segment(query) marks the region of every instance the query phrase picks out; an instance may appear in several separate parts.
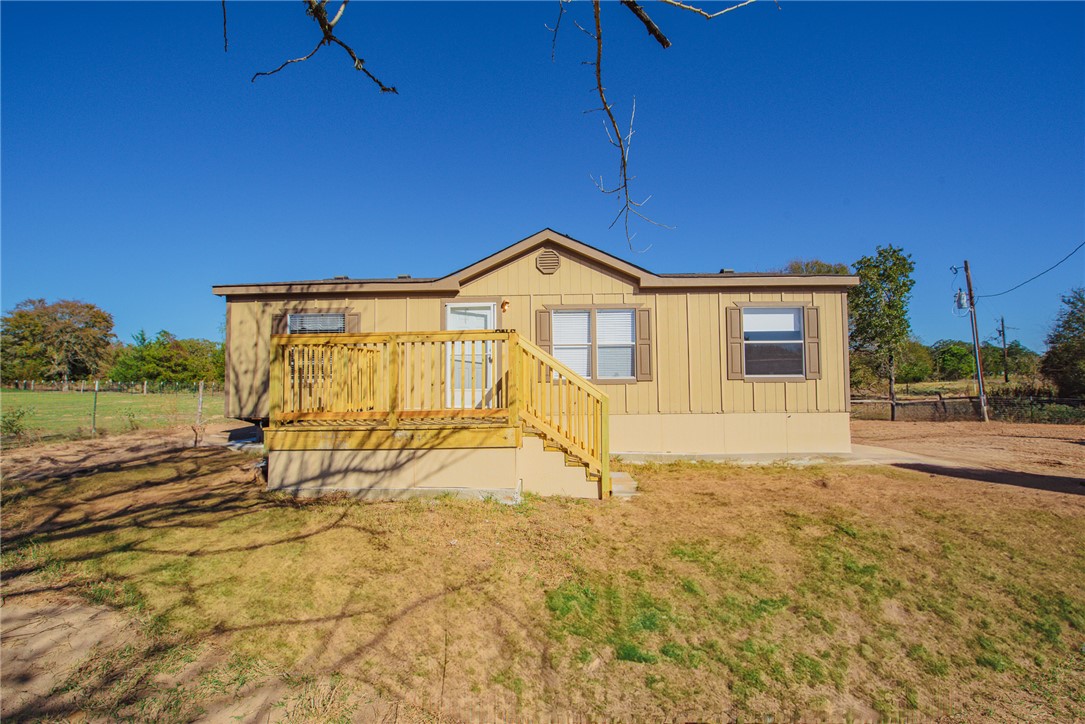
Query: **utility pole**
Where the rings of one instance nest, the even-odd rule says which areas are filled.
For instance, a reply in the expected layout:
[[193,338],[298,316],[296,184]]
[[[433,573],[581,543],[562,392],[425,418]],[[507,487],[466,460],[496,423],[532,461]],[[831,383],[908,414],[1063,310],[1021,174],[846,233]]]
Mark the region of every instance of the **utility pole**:
[[1002,345],[1004,369],[1004,382],[1009,383],[1008,370],[1008,355],[1006,337],[1006,331],[1004,316],[1000,317],[1000,333]]
[[972,328],[977,379],[982,418],[985,423],[989,421],[986,396],[984,387],[978,330],[975,306],[975,299],[970,271],[969,261],[965,260],[964,267],[967,285],[968,299]]

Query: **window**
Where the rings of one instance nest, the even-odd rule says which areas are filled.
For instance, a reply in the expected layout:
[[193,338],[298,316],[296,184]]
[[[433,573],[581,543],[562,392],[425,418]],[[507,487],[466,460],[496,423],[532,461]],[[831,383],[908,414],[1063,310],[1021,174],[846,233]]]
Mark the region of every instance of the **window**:
[[591,349],[590,311],[554,311],[553,316],[553,356],[578,374],[587,378],[591,378]]
[[342,313],[299,313],[297,314],[289,314],[287,328],[289,334],[318,334],[341,333],[346,331],[346,315]]
[[635,310],[631,309],[596,310],[596,324],[598,340],[596,358],[596,377],[603,379],[635,378]]
[[549,312],[539,311],[540,340],[547,339],[550,343],[543,342],[544,347],[551,347],[553,356],[581,376],[599,381],[628,381],[650,379],[650,367],[648,311],[630,308],[560,309]]
[[745,376],[804,376],[803,317],[803,308],[748,308],[742,308],[743,351]]

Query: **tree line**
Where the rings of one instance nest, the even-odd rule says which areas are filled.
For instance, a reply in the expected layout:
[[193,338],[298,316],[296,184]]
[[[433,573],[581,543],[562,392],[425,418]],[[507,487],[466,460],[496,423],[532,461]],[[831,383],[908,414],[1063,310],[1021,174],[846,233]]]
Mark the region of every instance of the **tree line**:
[[[95,378],[126,382],[182,383],[225,380],[224,344],[204,339],[182,339],[164,330],[151,337],[141,330],[129,344],[116,340],[112,315],[93,304],[69,299],[50,303],[42,299],[27,299],[0,318],[0,380],[7,385],[25,379],[56,381]],[[958,340],[941,340],[926,346],[913,336],[907,311],[913,284],[914,261],[900,247],[878,246],[874,255],[862,257],[852,265],[811,260],[794,260],[778,272],[801,274],[856,274],[860,281],[848,294],[852,387],[865,388],[887,381],[891,399],[896,399],[896,383],[965,379],[975,375],[972,343]],[[1052,383],[1061,397],[1085,397],[1085,288],[1076,288],[1062,298],[1062,308],[1045,341],[1049,349],[1041,356],[1015,340],[1007,343],[1005,354],[1000,346],[982,342],[980,352],[984,373],[1033,377],[1039,374]]]
[[[896,400],[896,384],[940,380],[950,381],[975,377],[974,345],[969,341],[941,340],[926,346],[912,334],[908,310],[913,285],[914,261],[901,247],[877,246],[874,255],[863,256],[852,265],[816,260],[793,260],[778,272],[798,274],[856,274],[860,283],[849,291],[849,322],[852,387],[862,389],[888,383],[890,398]],[[985,376],[1000,375],[1034,379],[1041,377],[1054,386],[1061,398],[1085,397],[1085,288],[1075,288],[1062,297],[1060,311],[1045,340],[1047,351],[1042,355],[1026,347],[1016,340],[1007,341],[1005,349],[990,342],[980,343],[980,360]]]
[[89,379],[108,379],[118,382],[182,383],[223,381],[225,372],[224,347],[222,343],[204,339],[182,339],[164,330],[151,337],[142,330],[133,337],[132,344],[116,339],[112,314],[93,304],[75,300],[61,300],[50,303],[43,299],[28,299],[18,304],[0,319],[0,380],[7,385],[22,380],[59,381]]

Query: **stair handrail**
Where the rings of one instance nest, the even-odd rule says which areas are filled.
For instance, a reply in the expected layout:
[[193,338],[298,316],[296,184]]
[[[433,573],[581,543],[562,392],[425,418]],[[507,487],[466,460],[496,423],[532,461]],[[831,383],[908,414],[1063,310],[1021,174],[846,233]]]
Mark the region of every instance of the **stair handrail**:
[[[516,334],[510,341],[510,349],[516,350],[514,363],[510,365],[510,391],[515,391],[515,395],[510,396],[510,418],[513,413],[548,439],[585,464],[588,470],[600,475],[601,497],[606,498],[611,495],[609,448],[609,395],[532,342]],[[553,420],[552,409],[542,409],[541,400],[536,398],[537,385],[553,388],[553,373],[557,373],[563,386],[567,385],[565,403],[569,408],[576,407],[578,411],[572,430],[564,428]],[[550,370],[549,380],[543,380],[540,374],[531,375],[531,360],[536,362],[535,373],[539,372],[540,363]],[[548,402],[553,399],[553,392],[548,388]],[[579,395],[583,395],[586,405],[582,407]],[[571,411],[566,411],[566,418],[573,420]],[[558,387],[557,395],[560,401],[562,387]]]

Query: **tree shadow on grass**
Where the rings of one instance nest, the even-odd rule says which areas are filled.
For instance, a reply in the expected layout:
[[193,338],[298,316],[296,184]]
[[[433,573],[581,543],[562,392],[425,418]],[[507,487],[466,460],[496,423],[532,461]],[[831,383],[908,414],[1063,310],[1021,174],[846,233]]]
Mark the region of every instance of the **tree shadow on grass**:
[[[342,497],[301,500],[287,494],[266,492],[253,458],[222,448],[126,446],[122,442],[107,459],[100,446],[54,460],[46,470],[25,469],[5,482],[5,511],[18,510],[18,515],[5,520],[4,552],[13,552],[0,574],[5,598],[24,601],[34,594],[72,594],[125,609],[124,591],[145,586],[149,570],[131,574],[103,569],[102,564],[115,555],[147,554],[152,562],[202,558],[248,552],[305,541],[334,531],[351,530],[378,549],[387,531],[351,516],[359,503]],[[232,573],[196,578],[186,573],[169,583],[177,596],[155,614],[167,622],[174,613],[203,620],[208,626],[199,643],[259,629],[307,632],[312,641],[307,658],[298,664],[317,673],[350,669],[357,682],[407,701],[419,697],[389,672],[369,670],[365,662],[376,656],[401,622],[415,619],[451,595],[486,585],[485,570],[450,570],[418,588],[394,610],[367,601],[354,585],[345,592],[336,611],[314,611],[312,615],[272,615],[256,621],[228,620],[202,605],[205,591],[228,587]],[[88,710],[108,716],[125,716],[164,695],[158,676],[160,663],[194,641],[168,633],[151,635],[130,650],[103,652],[104,664],[92,667],[89,660],[69,662],[85,669],[67,695],[60,690],[16,704],[4,714],[7,721],[61,717]],[[238,519],[278,509],[325,510],[319,517],[297,516],[285,527],[248,524],[245,541],[229,541]],[[165,528],[192,532],[176,550],[156,539]],[[377,618],[380,623],[356,641],[357,621]],[[197,660],[185,676],[197,678],[214,663]],[[515,614],[491,600],[491,616],[507,618]],[[418,456],[409,452],[388,467],[404,465]],[[102,590],[113,591],[112,598],[99,595]],[[441,696],[431,697],[441,710]],[[338,633],[337,646],[328,647]],[[549,658],[543,649],[539,661]],[[529,622],[516,622],[526,630]]]
[[1001,469],[953,467],[922,463],[897,463],[894,467],[945,477],[1008,485],[1038,490],[1077,495],[1085,495],[1085,477],[1074,477],[1027,473]]

